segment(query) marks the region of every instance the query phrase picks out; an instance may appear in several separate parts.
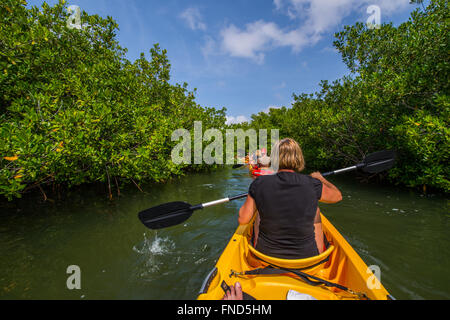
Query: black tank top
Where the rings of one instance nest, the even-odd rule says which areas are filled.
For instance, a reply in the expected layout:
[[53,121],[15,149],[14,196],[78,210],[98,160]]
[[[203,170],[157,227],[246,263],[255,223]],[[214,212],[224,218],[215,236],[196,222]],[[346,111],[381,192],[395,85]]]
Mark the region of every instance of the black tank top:
[[322,183],[318,180],[309,176],[291,172],[280,172],[274,175],[258,177],[251,185],[249,189],[249,194],[255,201],[261,219],[256,249],[269,256],[285,259],[302,259],[312,257],[319,254],[315,239],[314,222],[319,200],[322,195]]

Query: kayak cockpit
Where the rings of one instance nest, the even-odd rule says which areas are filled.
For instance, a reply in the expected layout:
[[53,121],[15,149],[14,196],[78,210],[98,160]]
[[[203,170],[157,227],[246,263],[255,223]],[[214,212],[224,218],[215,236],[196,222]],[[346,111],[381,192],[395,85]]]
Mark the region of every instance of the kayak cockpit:
[[[369,273],[366,265],[354,250],[325,217],[322,216],[322,222],[325,235],[330,244],[327,250],[319,256],[300,260],[288,260],[269,257],[259,252],[250,245],[253,224],[239,226],[213,270],[208,276],[203,285],[198,300],[220,300],[224,294],[224,288],[240,282],[244,292],[258,300],[286,300],[290,291],[294,291],[321,300],[366,299],[387,299],[389,294],[379,282],[373,287],[368,287],[368,282],[373,274]],[[335,286],[326,285],[327,282]],[[289,270],[298,270],[294,273]],[[268,271],[264,271],[267,267]]]

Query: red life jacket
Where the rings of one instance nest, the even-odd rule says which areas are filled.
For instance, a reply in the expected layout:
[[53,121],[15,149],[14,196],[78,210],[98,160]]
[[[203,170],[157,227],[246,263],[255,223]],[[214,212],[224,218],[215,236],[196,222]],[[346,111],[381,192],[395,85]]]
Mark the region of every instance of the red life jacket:
[[268,175],[272,175],[274,172],[268,168],[259,168],[261,169],[254,170],[252,173],[252,175],[257,177],[260,176]]

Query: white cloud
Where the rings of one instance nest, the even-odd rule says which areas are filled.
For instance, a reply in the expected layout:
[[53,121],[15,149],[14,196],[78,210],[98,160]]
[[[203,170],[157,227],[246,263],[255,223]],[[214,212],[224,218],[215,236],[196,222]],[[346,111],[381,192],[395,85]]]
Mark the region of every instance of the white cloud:
[[260,64],[264,62],[265,52],[280,47],[290,47],[293,52],[298,52],[307,46],[312,46],[322,39],[325,33],[333,31],[347,17],[356,12],[360,16],[365,17],[367,6],[372,5],[378,5],[381,9],[382,15],[387,16],[397,11],[405,9],[409,4],[409,0],[273,0],[276,10],[288,16],[295,21],[295,25],[288,28],[282,28],[273,22],[268,22],[261,20],[249,23],[242,29],[231,24],[221,31],[221,50],[233,57],[249,58]]
[[232,116],[226,116],[226,123],[227,125],[243,123],[244,122],[249,122],[249,119],[245,116],[241,115],[236,117]]
[[282,1],[284,0],[275,0],[273,1],[275,6],[277,10],[281,9],[282,5]]
[[308,25],[310,29],[319,33],[328,30],[342,22],[342,20],[354,12],[358,12],[362,15],[366,15],[366,9],[371,5],[375,5],[380,7],[382,15],[389,16],[397,11],[402,10],[410,6],[409,0],[321,0],[283,0],[282,4],[279,0],[274,0],[274,4],[277,10],[280,10],[290,17],[300,19],[305,21],[304,25]]
[[180,14],[180,16],[188,25],[192,30],[201,30],[205,31],[206,29],[206,24],[203,22],[202,17],[198,8],[191,7],[189,8],[188,8]]
[[205,37],[205,42],[201,49],[203,56],[206,58],[211,55],[215,54],[217,51],[217,45],[215,41],[212,37],[208,36]]
[[386,15],[390,15],[398,11],[403,10],[411,6],[410,1],[411,0],[379,0],[377,1],[366,1],[366,7],[372,4],[374,5],[378,5],[381,9],[382,13]]
[[245,30],[241,30],[232,24],[221,32],[222,40],[222,49],[227,53],[234,57],[239,57],[250,58],[259,63],[263,62],[265,56],[263,52],[275,47],[286,46],[291,47],[295,51],[299,51],[308,41],[306,37],[298,30],[285,31],[279,28],[275,23],[260,20],[253,23],[247,24]]
[[271,109],[281,109],[281,107],[279,106],[278,106],[273,105],[269,106],[264,110],[261,112],[268,114],[269,114]]

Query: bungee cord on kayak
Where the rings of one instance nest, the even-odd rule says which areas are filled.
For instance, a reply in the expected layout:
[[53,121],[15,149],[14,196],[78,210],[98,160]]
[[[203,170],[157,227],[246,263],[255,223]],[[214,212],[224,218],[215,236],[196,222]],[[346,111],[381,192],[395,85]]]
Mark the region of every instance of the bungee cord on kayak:
[[299,270],[293,270],[274,267],[270,266],[265,268],[257,269],[252,270],[241,273],[236,272],[232,270],[231,277],[240,277],[260,275],[284,275],[289,276],[296,275],[300,281],[303,281],[312,286],[318,286],[322,285],[326,287],[336,288],[343,291],[347,292],[361,299],[370,300],[365,293],[361,292],[356,292],[342,285],[335,283],[330,282],[326,280],[310,275]]

